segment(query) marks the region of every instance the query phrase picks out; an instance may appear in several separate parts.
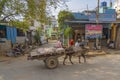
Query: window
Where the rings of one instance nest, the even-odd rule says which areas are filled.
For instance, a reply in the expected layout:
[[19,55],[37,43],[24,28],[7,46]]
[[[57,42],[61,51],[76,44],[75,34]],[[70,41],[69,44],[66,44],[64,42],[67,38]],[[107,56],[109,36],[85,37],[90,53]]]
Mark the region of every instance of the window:
[[17,36],[25,36],[25,32],[24,34],[23,30],[17,29]]
[[0,29],[0,38],[6,38],[6,30],[4,29]]

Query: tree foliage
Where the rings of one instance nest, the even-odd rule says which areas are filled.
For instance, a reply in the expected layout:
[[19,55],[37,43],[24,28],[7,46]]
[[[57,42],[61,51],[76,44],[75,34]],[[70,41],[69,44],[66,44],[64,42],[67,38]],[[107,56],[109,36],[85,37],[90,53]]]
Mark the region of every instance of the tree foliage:
[[36,43],[40,45],[41,44],[40,37],[41,39],[40,35],[41,37],[43,32],[41,27],[38,27],[36,31],[34,36],[35,42]]
[[25,17],[26,15],[26,18],[30,19],[31,21],[31,19],[34,20],[36,19],[37,20],[41,22],[41,23],[45,23],[46,17],[47,16],[46,13],[46,0],[27,0],[28,5],[27,3],[28,7]]
[[29,24],[27,21],[11,21],[9,22],[10,26],[13,26],[20,29],[24,31],[24,32],[27,31],[30,25]]
[[64,29],[65,21],[73,20],[74,18],[73,14],[71,12],[67,11],[63,10],[65,11],[60,11],[58,15],[58,21],[60,29]]
[[25,5],[23,0],[0,0],[0,21],[6,21],[15,20],[19,17],[20,19],[22,15],[23,17],[26,9],[26,5]]
[[[72,28],[66,25],[65,22],[66,21],[70,21],[74,19],[74,18],[73,14],[69,11],[67,11],[63,10],[65,11],[60,11],[58,15],[58,21],[60,32],[62,32],[60,31],[64,32],[64,38],[68,39],[66,40],[68,41],[65,40],[65,42],[69,43],[69,38],[70,34],[74,33],[73,32]],[[69,44],[68,43],[68,45],[69,45]]]
[[67,27],[64,32],[65,37],[68,38],[66,37],[71,36],[69,35],[73,33],[73,29],[71,27]]
[[40,21],[41,22],[45,23],[49,14],[52,14],[48,11],[50,10],[49,8],[53,7],[57,8],[61,3],[61,5],[65,4],[65,0],[0,0],[0,21],[3,21],[8,20],[6,21],[14,20],[22,18],[32,19],[36,19]]
[[12,26],[17,26],[19,28],[23,28],[21,29],[26,30],[28,27],[29,26],[31,25],[32,27],[31,23],[35,22],[33,21],[36,20],[40,22],[40,23],[49,24],[51,23],[49,22],[51,18],[50,17],[51,11],[50,13],[51,7],[52,7],[56,8],[60,6],[61,5],[65,5],[65,0],[0,0],[0,23],[3,22],[7,22]]

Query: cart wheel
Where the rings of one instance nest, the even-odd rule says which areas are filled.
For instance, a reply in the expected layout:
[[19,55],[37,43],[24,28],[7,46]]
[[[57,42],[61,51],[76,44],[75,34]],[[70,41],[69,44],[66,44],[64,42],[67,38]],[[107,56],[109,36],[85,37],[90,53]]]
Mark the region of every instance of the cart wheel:
[[58,59],[55,57],[49,57],[45,60],[45,64],[47,68],[52,69],[56,68],[58,65]]

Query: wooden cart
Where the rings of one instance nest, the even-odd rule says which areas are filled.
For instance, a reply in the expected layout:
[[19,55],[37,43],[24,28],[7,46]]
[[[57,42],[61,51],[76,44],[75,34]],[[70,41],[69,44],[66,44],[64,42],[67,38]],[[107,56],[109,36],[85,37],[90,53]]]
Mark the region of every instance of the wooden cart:
[[57,67],[59,63],[58,58],[59,57],[65,54],[64,53],[64,52],[61,53],[57,54],[59,53],[46,54],[37,55],[39,54],[35,55],[36,54],[33,55],[29,54],[28,56],[28,60],[35,60],[35,59],[39,60],[43,60],[43,62],[44,62],[46,67],[50,69],[53,69]]

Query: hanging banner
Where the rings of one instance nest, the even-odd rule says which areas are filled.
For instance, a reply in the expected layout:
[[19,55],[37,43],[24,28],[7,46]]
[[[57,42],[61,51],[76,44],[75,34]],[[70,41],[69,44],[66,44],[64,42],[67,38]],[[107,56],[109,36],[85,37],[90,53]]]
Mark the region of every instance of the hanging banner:
[[102,37],[102,25],[96,25],[88,24],[86,25],[85,34],[85,38],[88,39],[103,38]]

